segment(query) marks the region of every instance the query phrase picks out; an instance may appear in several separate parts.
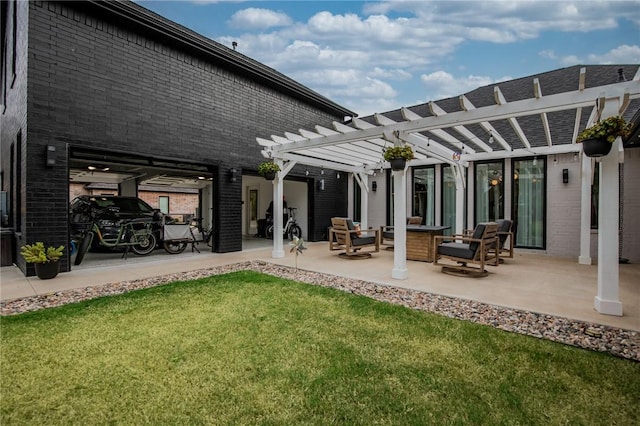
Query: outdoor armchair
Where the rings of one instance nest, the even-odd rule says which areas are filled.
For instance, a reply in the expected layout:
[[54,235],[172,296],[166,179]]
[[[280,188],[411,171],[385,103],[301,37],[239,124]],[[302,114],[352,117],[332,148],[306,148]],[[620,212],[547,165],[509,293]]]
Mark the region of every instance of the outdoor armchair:
[[[480,277],[489,274],[485,269],[485,264],[499,266],[499,253],[495,249],[500,242],[497,236],[498,224],[494,222],[478,223],[472,235],[456,234],[449,236],[434,236],[436,247],[434,261],[434,265],[442,265],[442,272],[454,275]],[[442,260],[447,260],[443,264]]]
[[503,263],[504,258],[514,258],[514,234],[512,231],[513,221],[508,219],[501,219],[496,221],[498,228],[497,235],[499,242],[497,247],[497,251],[500,257],[500,263]]
[[345,218],[331,218],[332,225],[329,229],[329,250],[344,250],[338,256],[350,259],[356,259],[369,258],[373,252],[379,252],[379,231],[372,229],[361,230],[356,228],[351,219]]

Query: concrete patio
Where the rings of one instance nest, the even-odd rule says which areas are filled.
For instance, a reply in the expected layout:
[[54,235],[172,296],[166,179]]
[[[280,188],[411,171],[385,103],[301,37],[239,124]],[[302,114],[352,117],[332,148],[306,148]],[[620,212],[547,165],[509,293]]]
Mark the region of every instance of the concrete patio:
[[[622,317],[599,314],[593,307],[597,280],[597,266],[579,265],[574,259],[559,259],[539,254],[520,252],[497,268],[489,267],[490,274],[483,278],[463,278],[443,274],[438,266],[423,262],[407,261],[408,280],[392,280],[393,252],[382,250],[371,259],[359,260],[345,260],[337,257],[337,252],[329,252],[327,242],[306,243],[308,249],[298,257],[298,268],[368,281],[376,283],[477,301],[500,306],[547,314],[630,330],[640,331],[640,264],[620,264],[620,298],[624,311]],[[277,259],[271,257],[270,240],[246,240],[243,252],[223,254],[187,251],[178,255],[170,255],[160,249],[150,256],[142,257],[131,255],[125,261],[117,253],[89,253],[82,265],[74,266],[72,272],[62,273],[52,280],[41,280],[36,277],[24,277],[20,270],[13,266],[0,268],[0,297],[3,302],[14,299],[128,280],[135,280],[252,260],[257,260],[294,267],[295,259],[285,243],[286,257]]]

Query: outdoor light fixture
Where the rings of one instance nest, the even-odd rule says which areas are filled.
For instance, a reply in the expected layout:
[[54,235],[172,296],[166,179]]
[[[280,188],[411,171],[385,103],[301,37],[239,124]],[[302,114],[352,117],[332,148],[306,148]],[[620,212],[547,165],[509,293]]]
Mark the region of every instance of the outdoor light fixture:
[[339,179],[340,179],[341,175],[340,176],[340,172],[337,172],[336,178]]
[[48,145],[47,147],[46,158],[46,165],[49,166],[54,166],[56,163],[56,147],[52,145]]
[[490,136],[488,140],[489,144],[493,144],[494,142],[494,138],[491,130],[490,132]]
[[537,164],[537,157],[538,156],[534,157],[533,161],[532,165],[533,163],[533,166],[536,166]]
[[566,184],[569,182],[569,170],[566,168],[562,170],[562,181],[565,185]]
[[375,192],[377,191],[377,181],[373,181],[372,184],[372,191]]
[[320,179],[317,184],[317,187],[319,191],[324,191],[325,189],[325,181],[324,179]]
[[238,178],[239,170],[235,168],[230,168],[228,172],[229,176],[229,181],[232,182],[237,182]]
[[88,170],[93,171],[101,171],[105,172],[109,170],[110,169],[109,167],[105,165],[101,165],[97,164],[98,165],[88,165],[87,168]]

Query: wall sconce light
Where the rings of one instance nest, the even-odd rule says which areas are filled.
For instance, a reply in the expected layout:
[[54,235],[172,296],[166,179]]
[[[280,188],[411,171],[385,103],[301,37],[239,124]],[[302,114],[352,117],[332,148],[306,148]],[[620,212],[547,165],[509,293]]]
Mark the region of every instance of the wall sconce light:
[[375,192],[377,191],[377,181],[373,181],[372,184],[372,191]]
[[56,163],[56,147],[48,144],[47,148],[46,157],[46,165],[50,167],[50,166],[54,166]]
[[229,180],[231,182],[237,182],[239,174],[240,174],[238,169],[234,168],[230,168],[228,172]]
[[324,179],[320,179],[317,184],[317,189],[320,191],[324,191],[325,189],[325,181]]
[[490,132],[490,136],[488,140],[489,145],[494,143],[494,139],[491,129]]
[[336,178],[339,179],[340,179],[341,175],[340,176],[340,172],[337,172]]
[[569,170],[566,168],[562,170],[562,181],[565,185],[566,184],[569,182]]

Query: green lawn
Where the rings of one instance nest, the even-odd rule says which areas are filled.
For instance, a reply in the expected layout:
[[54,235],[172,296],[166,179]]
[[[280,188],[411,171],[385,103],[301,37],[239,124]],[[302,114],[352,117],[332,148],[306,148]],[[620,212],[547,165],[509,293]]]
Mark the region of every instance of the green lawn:
[[250,271],[188,281],[1,319],[2,329],[0,424],[75,425],[118,424],[126,425],[157,424],[266,424],[270,425],[327,424],[488,424],[585,424],[629,425],[640,423],[640,363],[388,304],[331,289],[297,283]]

